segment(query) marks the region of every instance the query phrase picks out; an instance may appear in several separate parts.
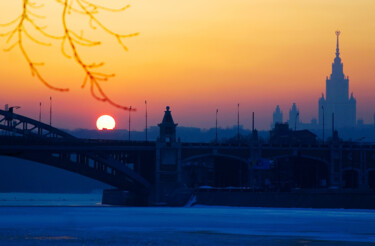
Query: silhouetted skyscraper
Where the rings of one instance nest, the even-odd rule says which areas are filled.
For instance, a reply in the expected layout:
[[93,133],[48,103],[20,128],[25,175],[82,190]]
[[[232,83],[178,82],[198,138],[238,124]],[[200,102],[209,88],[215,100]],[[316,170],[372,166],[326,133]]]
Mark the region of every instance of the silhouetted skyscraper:
[[277,105],[276,108],[273,113],[273,121],[271,127],[272,130],[274,128],[276,123],[283,123],[283,114],[281,110],[280,109],[279,105]]
[[341,61],[339,49],[339,39],[340,31],[336,31],[337,41],[336,56],[332,65],[332,72],[329,78],[327,76],[326,83],[326,98],[324,98],[324,93],[319,100],[319,124],[322,129],[323,125],[323,117],[324,119],[324,126],[327,130],[332,128],[332,113],[334,113],[334,120],[335,128],[354,127],[356,124],[356,101],[352,92],[349,99],[349,77],[345,76],[343,72],[343,65]]
[[296,103],[293,103],[292,107],[289,112],[289,119],[288,124],[289,122],[289,127],[295,129],[293,128],[298,127],[299,121],[299,111],[296,105]]

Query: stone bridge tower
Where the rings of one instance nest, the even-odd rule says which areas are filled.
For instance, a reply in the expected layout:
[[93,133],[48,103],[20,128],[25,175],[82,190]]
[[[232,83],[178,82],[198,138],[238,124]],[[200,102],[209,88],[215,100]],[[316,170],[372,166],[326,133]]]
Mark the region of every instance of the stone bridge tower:
[[155,193],[155,202],[160,204],[165,203],[171,203],[170,199],[172,199],[181,183],[181,143],[176,141],[176,128],[178,124],[175,124],[169,106],[167,106],[162,122],[158,125],[160,129],[160,134],[158,139],[156,143],[156,152]]
[[163,123],[158,124],[158,125],[160,129],[160,133],[159,137],[158,142],[163,142],[168,144],[175,143],[176,141],[176,126],[179,124],[175,124],[173,120],[169,106],[167,106],[166,109],[162,122]]

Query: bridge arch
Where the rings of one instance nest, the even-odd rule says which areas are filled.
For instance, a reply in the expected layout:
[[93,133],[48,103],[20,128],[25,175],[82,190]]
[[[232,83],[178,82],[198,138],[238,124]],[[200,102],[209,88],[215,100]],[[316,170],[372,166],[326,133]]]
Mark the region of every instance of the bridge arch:
[[112,158],[98,155],[94,153],[85,152],[63,151],[54,151],[19,150],[15,151],[0,151],[0,155],[8,156],[35,162],[62,169],[79,174],[124,190],[128,190],[132,191],[139,190],[143,190],[143,192],[148,192],[150,188],[150,184],[145,179],[122,163]]
[[375,190],[375,168],[370,168],[366,170],[367,182],[369,188],[373,190]]
[[299,155],[289,154],[284,154],[286,155],[281,155],[269,157],[269,159],[274,160],[275,171],[277,177],[276,180],[277,185],[281,190],[288,191],[294,188],[302,188],[306,189],[317,188],[325,188],[329,186],[330,176],[330,164],[327,160],[317,157],[309,155],[297,154]]
[[[150,193],[151,188],[150,183],[140,175],[129,168],[123,163],[100,151],[95,151],[95,148],[91,149],[78,149],[88,143],[83,140],[75,137],[63,131],[43,123],[18,114],[14,114],[12,110],[6,111],[0,110],[0,130],[11,133],[9,134],[13,136],[2,135],[0,141],[0,155],[8,156],[40,163],[73,172],[105,183],[123,190],[136,191],[134,192],[142,195]],[[22,138],[13,138],[14,135],[23,136]]]
[[248,161],[245,159],[237,156],[217,153],[209,153],[207,154],[195,155],[181,160],[182,171],[183,175],[183,182],[189,187],[195,188],[199,186],[230,187],[240,187],[247,186],[248,182]]
[[328,169],[330,166],[330,164],[328,160],[320,158],[315,156],[307,155],[299,155],[287,154],[285,155],[281,155],[269,157],[264,157],[266,158],[274,160],[288,158],[293,158],[298,157],[306,159],[308,159],[320,162],[326,165]]
[[354,189],[359,187],[360,175],[360,169],[356,168],[349,167],[342,169],[342,186],[343,188]]
[[63,169],[33,161],[31,161],[11,156],[0,155],[0,192],[38,192],[61,193],[69,192],[78,193],[89,193],[94,190],[109,189],[114,189],[114,187],[89,177]]

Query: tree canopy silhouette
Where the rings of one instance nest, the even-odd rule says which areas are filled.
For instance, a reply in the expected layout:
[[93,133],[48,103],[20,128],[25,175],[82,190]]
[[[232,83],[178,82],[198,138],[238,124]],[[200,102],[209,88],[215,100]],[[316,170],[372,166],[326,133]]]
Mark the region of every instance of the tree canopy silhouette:
[[[98,72],[97,69],[103,66],[105,62],[95,63],[88,63],[83,61],[79,48],[81,46],[98,46],[102,42],[85,38],[83,29],[78,33],[73,26],[68,23],[68,18],[74,15],[83,16],[89,23],[92,30],[100,29],[117,40],[118,44],[126,51],[128,50],[124,43],[124,39],[138,35],[140,33],[120,34],[113,31],[102,22],[98,17],[99,12],[123,12],[131,6],[129,4],[116,9],[96,4],[89,0],[50,0],[58,3],[61,9],[60,23],[62,27],[60,35],[51,34],[46,31],[46,26],[39,24],[46,17],[38,13],[45,5],[39,0],[22,0],[22,13],[9,22],[0,25],[2,28],[7,29],[0,36],[7,38],[7,44],[10,45],[3,50],[10,51],[15,48],[18,48],[29,65],[32,75],[37,77],[44,85],[53,90],[64,92],[69,91],[69,88],[61,88],[53,85],[43,77],[37,67],[44,65],[44,62],[35,62],[30,56],[23,42],[27,39],[39,45],[50,46],[53,40],[61,41],[61,52],[66,58],[74,60],[80,67],[85,75],[85,78],[81,86],[83,88],[89,84],[91,94],[97,100],[108,103],[118,108],[125,110],[134,110],[117,103],[110,99],[101,87],[101,82],[106,81],[110,78],[115,76],[115,74]],[[36,37],[35,32],[44,38]],[[107,0],[106,3],[113,1]]]

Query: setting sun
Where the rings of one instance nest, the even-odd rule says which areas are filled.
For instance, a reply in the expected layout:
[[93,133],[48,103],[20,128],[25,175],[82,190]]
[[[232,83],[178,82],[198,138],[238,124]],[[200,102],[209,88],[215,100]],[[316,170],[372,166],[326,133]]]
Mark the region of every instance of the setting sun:
[[103,115],[99,117],[96,122],[97,129],[100,130],[106,129],[107,130],[112,130],[114,129],[116,124],[114,118],[111,116],[107,115]]

